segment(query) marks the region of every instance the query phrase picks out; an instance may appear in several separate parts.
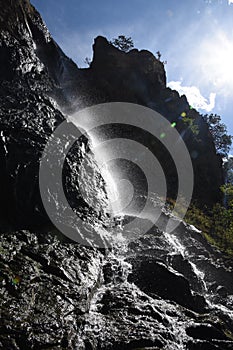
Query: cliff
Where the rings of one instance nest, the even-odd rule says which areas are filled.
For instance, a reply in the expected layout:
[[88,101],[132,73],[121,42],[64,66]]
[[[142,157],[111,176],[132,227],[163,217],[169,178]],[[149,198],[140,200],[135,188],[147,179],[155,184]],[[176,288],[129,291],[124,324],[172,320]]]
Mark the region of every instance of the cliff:
[[[168,233],[153,225],[147,231],[148,220],[138,218],[138,226],[125,234],[119,224],[109,218],[106,184],[98,162],[90,148],[90,142],[85,135],[77,140],[77,130],[72,128],[67,116],[86,106],[109,101],[125,101],[147,106],[163,114],[171,122],[177,119],[177,127],[192,154],[195,173],[195,187],[194,198],[201,204],[212,204],[218,197],[218,187],[221,182],[221,163],[216,153],[206,125],[198,113],[190,109],[185,97],[179,97],[178,93],[166,88],[166,78],[163,65],[150,52],[134,50],[126,54],[113,47],[102,37],[96,38],[94,46],[94,59],[89,69],[79,69],[62,51],[51,37],[39,14],[27,0],[0,0],[1,9],[0,20],[0,183],[1,187],[0,206],[1,241],[0,246],[0,289],[1,293],[0,348],[10,350],[49,349],[84,350],[153,349],[222,350],[232,349],[233,329],[232,313],[233,275],[232,263],[209,244],[195,228],[182,222],[174,233]],[[134,130],[133,136],[154,151],[166,171],[170,194],[174,196],[173,189],[174,165],[165,150],[147,134]],[[44,208],[39,187],[39,167],[42,161],[48,165],[47,190],[43,193],[63,228],[61,233],[51,222]],[[73,212],[86,223],[86,231],[80,229],[73,217],[67,215],[66,207],[57,198],[62,185]],[[184,111],[194,120],[200,130],[197,136],[179,117]],[[111,137],[120,136],[129,137],[132,131],[131,126],[112,132]],[[61,168],[65,157],[63,183],[57,182],[57,168]],[[178,220],[164,209],[161,220]],[[116,239],[111,249],[104,243],[107,235]],[[75,229],[75,238],[68,234],[70,227]],[[133,221],[133,217],[125,217],[126,221]],[[47,150],[48,139],[52,147]]]
[[[158,112],[170,121],[171,123],[176,122],[176,127],[186,144],[192,158],[194,173],[194,186],[193,201],[197,202],[201,206],[206,204],[210,206],[217,201],[221,200],[221,195],[218,188],[223,184],[222,164],[221,157],[217,155],[212,138],[207,125],[197,111],[191,108],[184,95],[180,97],[177,92],[166,87],[166,75],[163,63],[156,59],[153,54],[145,50],[138,51],[134,49],[127,53],[121,51],[114,47],[104,37],[96,37],[93,47],[93,61],[90,66],[85,72],[87,81],[90,81],[90,87],[88,91],[88,98],[84,98],[90,103],[94,103],[88,99],[94,98],[94,102],[105,102],[124,101],[139,104],[150,108]],[[174,197],[174,184],[169,182],[176,176],[175,171],[172,164],[168,159],[168,155],[158,152],[157,144],[153,146],[155,140],[149,140],[147,135],[143,138],[148,141],[147,145],[156,155],[165,169],[165,173],[170,173],[167,179],[168,185],[168,195]],[[194,128],[196,127],[197,132],[193,132],[192,127],[181,117],[185,113],[186,119],[190,119]],[[140,131],[142,136],[144,131]]]
[[[28,2],[19,1],[13,2],[7,1],[2,3],[3,11],[1,17],[1,60],[0,64],[3,96],[9,95],[9,91],[4,92],[4,89],[12,89],[12,82],[20,85],[19,89],[25,95],[26,86],[22,87],[27,84],[29,88],[28,94],[32,94],[32,89],[49,98],[52,97],[58,104],[60,110],[69,114],[82,108],[104,102],[113,102],[118,101],[136,103],[150,108],[160,113],[171,122],[176,122],[176,127],[186,144],[192,158],[194,173],[194,186],[193,201],[197,202],[199,206],[210,205],[222,199],[219,189],[223,182],[223,177],[221,159],[216,153],[212,138],[204,121],[197,111],[191,110],[185,96],[180,97],[177,92],[166,87],[166,75],[163,63],[156,59],[153,54],[145,50],[139,51],[135,49],[125,53],[114,47],[103,37],[97,37],[93,46],[93,61],[89,69],[79,69],[62,51],[51,37],[39,14]],[[177,185],[177,181],[171,180],[177,177],[176,171],[172,162],[164,150],[160,150],[156,142],[147,135],[143,135],[143,129],[138,137],[147,140],[147,145],[157,157],[165,170],[168,186],[168,196],[175,198]],[[186,112],[186,117],[193,121],[193,125],[198,128],[198,134],[194,134],[188,124],[182,120],[181,114]],[[5,106],[8,111],[11,105],[4,101]],[[56,112],[62,118],[60,111],[56,108]],[[17,97],[20,102],[25,98]],[[35,111],[30,111],[34,114],[39,114]],[[57,114],[54,121],[59,118]],[[8,18],[7,22],[3,18]],[[38,120],[37,127],[40,123]]]
[[[1,227],[10,228],[40,227],[50,223],[42,203],[39,187],[39,165],[45,146],[56,127],[65,121],[65,116],[61,113],[55,100],[51,98],[51,94],[59,95],[60,84],[78,68],[71,60],[66,57],[51,37],[40,16],[28,1],[9,1],[1,2],[2,11],[0,25],[1,32],[0,43],[0,71],[1,79],[0,102],[0,137],[1,197],[0,201],[1,215]],[[96,173],[91,181],[99,183],[98,191],[102,189],[102,208],[106,197],[105,188],[95,160],[90,155],[87,139],[83,137],[78,140],[72,151],[67,154],[72,158],[77,157],[74,152],[78,153],[79,159],[78,164],[80,165],[84,156],[89,157],[89,161]],[[72,188],[77,188],[75,176],[78,166],[75,168],[68,160],[67,165],[70,171],[65,181],[69,186],[68,196],[75,210],[86,211],[89,206],[79,198],[73,199]],[[58,159],[65,150],[65,144],[72,141],[72,134],[74,138],[76,130],[71,130],[67,123],[63,137],[67,139],[57,152]],[[47,198],[56,205],[55,201],[48,193]],[[63,66],[67,69],[68,73],[66,74]],[[66,135],[67,129],[71,135]]]

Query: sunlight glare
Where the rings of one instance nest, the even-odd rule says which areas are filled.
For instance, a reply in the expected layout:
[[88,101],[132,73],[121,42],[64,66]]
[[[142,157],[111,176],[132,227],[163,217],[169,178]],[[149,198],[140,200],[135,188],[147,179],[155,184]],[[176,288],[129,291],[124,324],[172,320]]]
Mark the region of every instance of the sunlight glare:
[[215,36],[210,39],[205,38],[201,44],[200,53],[198,60],[198,63],[201,68],[203,78],[215,86],[216,90],[221,91],[224,95],[228,95],[231,91],[233,87],[233,71],[232,67],[233,61],[233,42],[227,37],[225,33],[219,31]]

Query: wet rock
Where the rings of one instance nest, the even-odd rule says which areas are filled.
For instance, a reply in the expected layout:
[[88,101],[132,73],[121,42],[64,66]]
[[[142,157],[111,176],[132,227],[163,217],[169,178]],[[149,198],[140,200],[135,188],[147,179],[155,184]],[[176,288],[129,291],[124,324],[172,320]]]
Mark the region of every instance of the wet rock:
[[170,261],[171,266],[177,271],[183,275],[184,277],[188,279],[193,290],[197,291],[201,290],[202,286],[201,282],[198,278],[193,269],[192,266],[188,260],[189,259],[184,259],[184,257],[180,254],[176,254],[174,255],[168,256],[168,258]]
[[[127,236],[122,247],[118,247],[112,252],[105,248],[102,226],[108,227],[108,215],[102,212],[106,205],[106,192],[105,185],[86,138],[82,138],[74,144],[66,158],[64,169],[64,188],[69,203],[75,213],[93,228],[89,236],[80,230],[79,243],[95,242],[101,245],[102,250],[75,243],[52,226],[43,208],[39,188],[38,175],[40,162],[45,145],[58,126],[66,121],[66,114],[100,102],[119,101],[138,103],[158,111],[171,121],[185,111],[200,129],[198,139],[190,132],[181,120],[177,123],[177,130],[182,133],[190,151],[195,151],[193,161],[195,176],[194,199],[211,203],[218,198],[218,187],[222,183],[221,162],[215,151],[212,139],[204,122],[197,112],[189,110],[187,99],[167,88],[164,67],[150,52],[134,50],[126,54],[116,49],[103,37],[97,37],[94,46],[94,59],[89,69],[79,69],[62,51],[51,37],[40,16],[28,0],[0,0],[0,73],[1,77],[0,100],[0,181],[1,185],[0,212],[1,241],[0,246],[0,284],[1,300],[0,348],[9,350],[50,349],[82,350],[137,349],[231,349],[233,328],[232,313],[232,263],[228,262],[207,243],[203,237],[192,228],[182,223],[173,235],[169,236],[155,226],[143,237],[135,235],[136,228],[128,234],[131,242],[127,248]],[[152,149],[164,165],[170,180],[168,185],[170,192],[174,187],[175,175],[171,157],[146,134],[134,133],[136,139]],[[63,134],[53,140],[54,145],[58,145],[55,154],[63,156],[66,149],[58,142],[67,141],[67,135]],[[71,220],[64,209],[58,219],[68,228]],[[79,170],[84,162],[90,171],[77,181]],[[80,185],[86,190],[87,202],[80,194]],[[48,200],[59,206],[55,196],[48,194]],[[132,130],[126,127],[121,134],[127,138]],[[216,290],[209,288],[215,284],[220,287],[216,300]],[[70,137],[75,141],[76,133],[68,128]],[[204,303],[208,299],[208,309]]]
[[194,343],[191,341],[189,341],[187,345],[187,349],[190,350],[213,350],[231,350],[232,348],[232,342],[226,341],[211,341],[213,342],[205,341],[198,341]]
[[[128,283],[123,283],[110,286],[101,289],[97,296],[95,303],[91,304],[90,313],[86,320],[85,333],[89,340],[92,339],[92,347],[99,349],[117,349],[117,345],[127,349],[134,349],[138,347],[157,347],[161,348],[166,343],[174,340],[168,320],[164,312],[161,313],[158,305],[132,285]],[[168,309],[173,307],[168,304],[163,306]],[[93,332],[97,335],[94,337]],[[170,328],[166,329],[167,325]]]
[[187,347],[188,350],[223,350],[223,348],[206,341],[202,342],[198,342],[196,343],[190,342],[188,342]]
[[119,261],[117,259],[113,262],[106,262],[106,263],[103,267],[103,271],[104,279],[105,283],[109,283],[114,282],[112,283],[123,282],[124,280],[124,274],[123,269]]
[[95,250],[70,243],[65,244],[59,241],[53,233],[44,232],[46,243],[40,244],[36,234],[24,231],[10,234],[2,235],[0,248],[1,252],[0,264],[1,268],[1,307],[2,317],[0,343],[3,349],[37,349],[45,347],[57,348],[67,344],[66,349],[73,349],[79,342],[78,330],[80,326],[81,317],[89,308],[90,299],[100,283],[102,254]]
[[226,298],[228,294],[228,293],[227,289],[223,286],[218,286],[216,290],[216,291],[221,297]]
[[[64,123],[63,134],[53,138],[55,151],[53,155],[54,164],[49,171],[55,173],[55,168],[66,152],[67,142],[75,142],[78,134],[70,124],[65,124],[66,117],[58,106],[56,95],[62,91],[58,86],[69,79],[69,75],[73,75],[74,71],[78,71],[77,66],[69,59],[65,55],[52,39],[39,14],[29,2],[19,0],[13,1],[1,1],[2,11],[0,21],[0,54],[2,62],[0,98],[0,181],[4,184],[0,200],[0,228],[23,229],[45,227],[51,223],[44,209],[39,186],[39,171],[42,157],[46,144],[58,126]],[[90,151],[87,139],[83,137],[78,139],[66,159],[63,182],[67,190],[68,200],[72,208],[81,216],[96,218],[101,216],[100,210],[92,210],[81,196],[81,183],[77,186],[77,176],[80,171],[81,163],[85,157],[86,164],[92,171],[86,173],[86,183],[89,182],[89,193],[93,192],[97,206],[101,201],[91,189],[95,186],[99,193],[103,190],[101,208],[106,198],[105,185],[99,171],[93,155]],[[47,200],[51,202],[57,199],[58,191],[47,196]],[[89,198],[89,203],[93,203],[93,199]],[[65,221],[65,217],[57,219]],[[69,72],[64,76],[63,71]],[[51,141],[50,153],[53,146]],[[55,182],[60,180],[52,178]],[[59,205],[58,201],[53,206]],[[64,208],[59,208],[60,213]]]
[[188,335],[196,339],[209,339],[211,340],[216,339],[223,340],[227,340],[225,334],[213,326],[207,325],[201,324],[203,325],[198,325],[187,328],[186,331],[187,335]]
[[188,281],[180,274],[163,264],[153,259],[146,257],[137,257],[136,261],[131,261],[133,266],[132,273],[129,277],[129,281],[134,283],[139,286],[140,289],[151,295],[156,294],[166,299],[172,300],[176,302],[185,307],[198,311],[204,310],[203,305],[205,306],[205,302],[202,299],[202,302],[198,302],[198,300],[193,297]]
[[[126,350],[149,349],[156,349],[160,349],[163,347],[163,343],[159,340],[154,340],[154,341],[146,339],[142,339],[138,340],[133,340],[128,342],[120,343],[120,342],[113,345],[108,348],[110,350],[117,350],[119,349]],[[102,348],[100,349],[105,349],[107,350],[107,348]]]

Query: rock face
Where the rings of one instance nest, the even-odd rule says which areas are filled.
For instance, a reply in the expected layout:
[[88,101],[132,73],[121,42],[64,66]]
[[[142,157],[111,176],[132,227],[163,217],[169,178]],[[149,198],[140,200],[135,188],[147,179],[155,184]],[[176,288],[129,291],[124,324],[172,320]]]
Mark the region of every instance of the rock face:
[[[42,208],[38,188],[38,161],[46,142],[55,129],[65,118],[63,113],[75,111],[80,108],[102,102],[125,101],[144,105],[158,111],[169,120],[177,122],[177,129],[182,135],[192,156],[195,179],[193,199],[201,205],[214,203],[219,197],[219,188],[222,182],[221,160],[216,154],[207,126],[198,113],[190,108],[185,96],[179,97],[178,93],[166,87],[166,77],[163,64],[154,57],[152,53],[145,50],[139,51],[135,49],[126,54],[115,48],[103,37],[96,38],[94,45],[94,58],[89,69],[80,69],[66,56],[52,39],[39,14],[27,1],[12,2],[8,0],[1,3],[3,10],[0,18],[1,38],[1,62],[0,66],[1,82],[0,140],[1,180],[4,185],[0,202],[2,221],[13,222],[20,227],[47,220]],[[147,141],[146,145],[155,153],[167,174],[168,196],[176,197],[176,170],[172,161],[162,148],[142,130],[138,137]],[[198,135],[193,134],[189,127],[179,117],[184,111],[198,128]],[[134,132],[136,139],[138,132]],[[27,185],[27,191],[23,190]]]
[[[223,179],[221,167],[221,158],[216,154],[212,138],[209,132],[206,124],[199,113],[191,109],[185,96],[180,97],[177,92],[166,87],[166,76],[163,63],[156,59],[153,54],[145,50],[139,51],[135,49],[127,53],[122,52],[110,45],[106,39],[102,37],[97,37],[95,41],[93,48],[94,53],[92,62],[89,70],[89,74],[94,80],[93,85],[96,86],[96,90],[105,94],[105,101],[125,101],[143,105],[147,107],[151,108],[160,113],[170,121],[177,123],[177,129],[182,136],[187,146],[192,158],[194,173],[194,190],[193,199],[198,201],[201,204],[212,204],[220,198],[219,191],[219,187],[222,183]],[[156,155],[160,160],[161,165],[166,169],[165,173],[172,168],[172,164],[168,160],[168,156],[164,154],[159,157],[156,146],[152,147],[154,141],[150,140],[148,146]],[[193,121],[193,125],[197,127],[197,134],[193,133],[190,127],[181,118],[181,113],[185,113],[187,118]],[[175,178],[175,170],[173,170],[167,179],[169,188],[169,181],[174,188],[170,178]],[[148,135],[145,135],[144,139],[148,139]],[[174,196],[171,190],[171,196]]]
[[[79,99],[75,94],[71,104],[73,109],[80,108],[81,106],[90,105],[103,102],[114,102],[118,101],[135,103],[148,107],[158,112],[170,121],[177,123],[176,127],[186,144],[192,158],[194,173],[194,187],[193,200],[201,205],[211,205],[221,198],[219,188],[223,182],[222,164],[221,157],[217,155],[215,149],[212,137],[205,122],[200,114],[195,110],[191,108],[184,95],[180,97],[177,92],[166,87],[166,76],[163,63],[156,59],[154,55],[148,51],[134,49],[127,53],[121,51],[109,44],[106,38],[100,37],[96,37],[93,47],[93,60],[89,69],[79,69],[80,75],[79,83],[76,83]],[[164,168],[166,173],[174,167],[164,151],[160,155],[156,144],[154,140],[140,130],[140,137],[148,141],[147,145],[157,157]],[[169,186],[174,189],[174,185],[170,180],[176,176],[175,169],[171,170],[167,180]],[[176,195],[169,189],[169,193],[173,198]],[[136,136],[137,134],[134,130],[130,132]],[[182,118],[185,112],[186,117]]]
[[[49,221],[44,211],[39,192],[39,161],[45,146],[56,127],[66,120],[58,108],[56,102],[51,96],[60,94],[60,84],[77,69],[76,65],[66,57],[52,39],[40,16],[28,1],[13,1],[0,2],[3,9],[0,25],[1,31],[0,55],[1,59],[0,122],[0,147],[1,181],[2,185],[0,205],[1,211],[1,223],[3,227],[35,227],[48,224]],[[76,157],[76,163],[80,164],[82,160],[89,151],[86,139],[82,138],[73,150],[72,162],[67,162],[70,174],[65,181],[69,184],[70,193],[77,185],[75,179],[78,170],[72,164]],[[101,184],[101,175],[96,171],[91,181],[99,183],[98,191],[103,193],[101,206],[104,207],[104,199],[106,195],[103,180]],[[89,206],[76,197],[76,203],[72,203],[75,208],[82,211]],[[64,138],[62,147],[57,147],[57,158],[61,157],[65,150],[66,142]],[[88,159],[91,167],[97,170],[97,165],[93,157]],[[71,134],[76,132],[66,127]],[[71,136],[64,135],[68,140]]]
[[[40,16],[27,0],[0,0],[0,74],[1,78],[0,101],[0,176],[1,189],[0,206],[1,239],[0,248],[0,287],[1,293],[0,348],[9,350],[46,349],[94,350],[149,349],[225,350],[233,348],[233,280],[232,263],[208,245],[200,233],[183,222],[173,234],[162,232],[155,225],[144,235],[138,238],[138,232],[129,232],[136,240],[129,242],[125,236],[111,249],[99,249],[72,242],[52,226],[43,208],[40,194],[38,177],[40,161],[45,145],[57,126],[66,123],[66,113],[97,103],[111,101],[124,101],[143,104],[160,112],[172,121],[185,111],[199,127],[200,131],[197,138],[182,120],[177,121],[177,129],[182,133],[190,151],[194,151],[193,163],[195,171],[199,176],[195,181],[195,196],[201,203],[207,198],[210,204],[218,197],[217,188],[221,181],[221,166],[205,124],[196,111],[190,110],[186,98],[167,88],[164,66],[150,52],[133,50],[126,55],[109,44],[106,39],[99,37],[95,40],[93,61],[89,69],[80,69],[64,54],[51,37]],[[109,223],[105,208],[108,202],[105,185],[96,160],[89,148],[88,140],[83,136],[71,148],[66,158],[64,170],[64,186],[69,203],[77,215],[83,218],[94,230],[94,236],[102,240],[103,228]],[[82,173],[81,183],[85,183],[86,193],[93,192],[89,202],[83,201],[78,175],[84,159],[92,172]],[[67,135],[63,134],[51,141],[58,145],[56,156],[59,162],[67,149],[60,140],[67,141]],[[48,199],[63,212],[54,196],[47,192]],[[69,129],[69,137],[75,139],[75,131]],[[91,205],[92,201],[97,203],[94,211]],[[70,219],[61,215],[61,221]],[[55,173],[56,168],[51,168],[51,174]]]
[[[233,310],[232,306],[233,284],[233,269],[231,264],[222,258],[221,254],[208,245],[197,231],[183,223],[174,234],[167,234],[154,227],[144,236],[128,244],[126,240],[111,251],[104,253],[92,248],[87,248],[74,243],[66,243],[53,232],[33,232],[25,231],[3,234],[0,247],[1,253],[0,263],[1,271],[1,314],[0,343],[2,349],[107,349],[175,349],[233,349]],[[219,290],[225,288],[224,296]]]

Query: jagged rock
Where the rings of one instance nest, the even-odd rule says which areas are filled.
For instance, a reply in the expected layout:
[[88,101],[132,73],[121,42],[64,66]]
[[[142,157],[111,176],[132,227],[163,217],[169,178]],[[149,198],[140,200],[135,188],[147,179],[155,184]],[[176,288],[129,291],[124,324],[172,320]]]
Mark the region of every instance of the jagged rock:
[[101,37],[97,37],[93,46],[94,53],[90,71],[94,76],[94,80],[98,84],[98,88],[104,91],[110,100],[111,101],[124,101],[137,103],[140,99],[142,105],[147,105],[159,95],[162,88],[165,88],[166,84],[166,77],[163,65],[151,52],[144,50],[139,51],[135,49],[127,53],[120,51],[109,43],[106,38]]
[[[192,158],[194,173],[194,187],[193,200],[197,200],[201,204],[210,205],[221,198],[219,188],[223,182],[222,164],[221,157],[217,155],[215,149],[211,135],[206,124],[199,113],[190,107],[185,96],[180,97],[178,93],[166,87],[166,76],[163,63],[156,59],[153,54],[145,50],[132,50],[127,53],[121,51],[114,47],[104,37],[96,37],[93,47],[93,61],[89,69],[85,70],[85,77],[89,85],[88,90],[89,100],[89,104],[105,102],[110,102],[121,101],[139,104],[151,108],[160,113],[170,121],[177,123],[177,128],[185,142]],[[133,129],[128,132],[128,135],[133,134],[136,140],[142,143],[146,142],[146,146],[154,152],[157,158],[165,169],[165,174],[168,174],[167,178],[168,192],[172,197],[175,197],[174,187],[176,187],[176,172],[173,164],[165,150],[160,153],[158,149],[161,151],[161,145],[158,146],[154,138],[150,139],[150,136],[142,130],[137,138],[137,131]],[[194,121],[194,125],[198,128],[198,133],[196,136],[189,127],[182,121],[181,114],[185,112],[187,117]],[[121,131],[117,131],[117,136],[121,137]],[[93,96],[93,102],[91,102],[91,96]],[[88,97],[84,98],[87,102]]]
[[228,294],[228,292],[226,288],[222,286],[218,286],[216,289],[216,291],[221,297],[226,298]]
[[[42,205],[38,183],[38,171],[44,147],[53,131],[66,120],[66,114],[96,103],[111,101],[124,101],[142,104],[158,111],[171,121],[185,111],[201,129],[197,139],[182,121],[177,122],[177,127],[194,156],[193,161],[196,177],[194,198],[211,203],[218,197],[217,189],[221,181],[221,162],[216,153],[206,125],[196,111],[190,111],[186,98],[167,88],[163,64],[147,51],[133,50],[126,54],[116,49],[104,38],[98,36],[94,45],[94,59],[89,69],[79,69],[62,51],[51,37],[40,16],[28,0],[0,0],[0,74],[1,78],[0,99],[0,169],[1,196],[0,201],[1,236],[0,251],[0,283],[1,299],[0,348],[9,350],[50,349],[83,350],[138,349],[232,349],[233,330],[232,309],[232,263],[225,261],[220,252],[216,252],[197,231],[183,223],[170,235],[154,226],[143,237],[132,229],[113,250],[86,247],[71,241],[51,225]],[[65,161],[64,172],[64,188],[70,205],[79,217],[88,221],[94,231],[89,240],[98,243],[102,240],[103,227],[108,225],[109,217],[105,211],[107,200],[105,184],[86,138],[82,138],[74,144]],[[86,186],[89,201],[85,202],[80,196],[78,174],[84,160],[92,171],[79,180]],[[175,178],[171,160],[165,150],[160,149],[157,154],[163,162],[169,178]],[[53,139],[54,144],[59,143],[55,153],[63,155],[66,149],[59,142],[66,141],[67,134]],[[135,138],[150,147],[152,143],[150,137],[135,132]],[[62,214],[59,218],[69,224],[69,218]],[[126,129],[121,132],[127,138],[131,129]],[[71,138],[75,141],[76,133],[69,129]],[[48,198],[60,207],[53,196]],[[112,136],[119,134],[119,130],[113,130]],[[217,341],[211,337],[220,339],[225,334],[226,338]],[[176,185],[171,180],[170,189]],[[160,277],[160,285],[154,279]],[[206,327],[212,331],[206,335]]]
[[[47,139],[57,126],[64,120],[64,116],[51,98],[55,99],[63,111],[73,110],[97,103],[111,101],[124,101],[138,103],[157,110],[170,120],[170,115],[177,119],[183,109],[189,116],[195,119],[200,131],[197,139],[180,120],[177,124],[177,128],[181,134],[185,131],[184,139],[191,153],[195,150],[197,156],[193,161],[195,175],[194,198],[206,203],[212,203],[218,198],[218,190],[222,180],[220,159],[216,156],[213,144],[208,132],[206,125],[197,112],[189,110],[189,106],[185,97],[180,98],[176,92],[166,88],[166,77],[163,64],[155,58],[153,54],[144,50],[133,50],[126,54],[113,47],[105,38],[101,37],[96,38],[94,46],[94,58],[89,69],[79,69],[61,50],[51,37],[39,14],[28,1],[17,1],[13,3],[9,0],[2,2],[3,11],[0,20],[1,36],[1,73],[2,78],[0,100],[1,104],[0,121],[1,140],[0,144],[1,170],[1,179],[5,184],[1,198],[1,211],[4,215],[4,221],[17,223],[18,227],[24,227],[27,221],[28,227],[39,221],[44,220],[44,215],[38,192],[38,162]],[[142,132],[139,141],[143,139],[148,141],[146,146],[151,147],[159,160],[164,167],[168,182],[168,195],[176,196],[177,181],[175,168],[169,155],[163,148],[158,152],[159,147],[155,142]],[[22,193],[26,182],[28,189],[27,193]],[[30,225],[26,218],[31,218]],[[20,132],[21,140],[17,139]]]
[[162,298],[172,300],[183,306],[191,309],[195,311],[204,312],[205,308],[194,298],[191,292],[188,280],[174,270],[172,270],[162,263],[152,259],[145,256],[141,257],[137,256],[136,260],[132,261],[133,268],[132,273],[129,277],[129,281],[134,283],[142,290],[148,294],[152,296],[156,294],[162,297]]
[[[56,127],[65,121],[65,117],[59,109],[55,100],[51,98],[61,88],[57,87],[70,78],[77,69],[76,65],[66,57],[51,37],[38,12],[31,6],[29,1],[13,1],[8,0],[0,3],[3,9],[0,20],[0,56],[2,60],[1,64],[0,115],[0,162],[2,190],[0,202],[2,227],[27,228],[36,227],[49,224],[49,219],[44,210],[40,196],[39,181],[39,174],[40,160],[46,144],[51,134],[55,131]],[[99,207],[103,208],[106,195],[103,179],[98,171],[98,167],[88,147],[87,140],[83,138],[78,140],[69,155],[66,160],[66,186],[68,186],[70,205],[77,211],[81,210],[83,214],[91,216],[91,208],[82,200],[82,196],[77,197],[77,175],[82,159],[89,159],[89,165],[93,170],[92,174],[86,174],[90,187],[95,184],[100,195],[102,187],[103,201]],[[75,142],[75,131],[67,124],[63,137],[63,145],[57,147],[57,157],[62,158],[67,142],[73,138]],[[96,213],[97,218],[102,213]],[[73,165],[76,159],[76,167]],[[100,200],[100,196],[94,196]],[[71,194],[75,191],[75,196]]]
[[181,255],[183,254],[176,254],[171,256],[169,261],[171,265],[174,269],[180,273],[187,279],[190,281],[190,285],[193,290],[198,291],[203,287],[200,281],[194,271],[188,259],[183,259],[185,258]]
[[[191,309],[196,305],[187,281],[170,268],[165,267],[161,262],[157,264],[168,277],[173,279],[173,284],[167,284],[168,290],[158,289],[153,278],[157,269],[137,269],[135,262],[141,263],[137,257],[133,262],[132,269],[128,262],[133,250],[132,244],[128,252],[115,250],[105,255],[98,250],[83,247],[78,244],[64,242],[64,237],[56,232],[43,231],[35,233],[23,231],[3,234],[0,247],[1,287],[2,297],[1,301],[2,319],[0,338],[1,347],[9,349],[37,349],[49,347],[53,349],[88,349],[105,350],[122,348],[133,349],[137,346],[155,348],[167,347],[172,349],[181,344],[188,349],[205,349],[204,345],[219,348],[205,330],[214,331],[214,339],[224,339],[222,344],[228,345],[224,349],[229,349],[232,344],[230,335],[233,330],[231,318],[222,312],[206,308],[203,316],[204,307],[199,308],[200,315],[180,306],[180,304]],[[150,243],[152,252],[157,238],[152,231],[150,239],[141,239],[141,261],[148,262],[148,255],[143,256],[143,243],[148,253]],[[144,282],[138,287],[131,282],[133,275],[137,281],[138,275]],[[174,248],[164,238],[163,243],[171,255]],[[161,293],[170,293],[172,302],[161,297]],[[175,293],[175,288],[179,288],[180,295]],[[162,260],[164,250],[160,247]],[[169,280],[160,280],[165,285]],[[204,341],[197,343],[196,337]],[[174,289],[174,299],[170,288]],[[150,274],[146,280],[146,273]]]
[[98,287],[101,279],[101,264],[104,256],[99,252],[90,248],[83,247],[78,244],[61,242],[54,233],[43,232],[39,234],[23,231],[14,233],[2,235],[0,248],[1,254],[0,262],[1,270],[1,315],[0,348],[5,349],[39,349],[49,347],[54,348],[63,348],[62,344],[67,343],[66,349],[74,349],[79,342],[78,330],[82,323],[81,316],[87,312],[92,295]]

